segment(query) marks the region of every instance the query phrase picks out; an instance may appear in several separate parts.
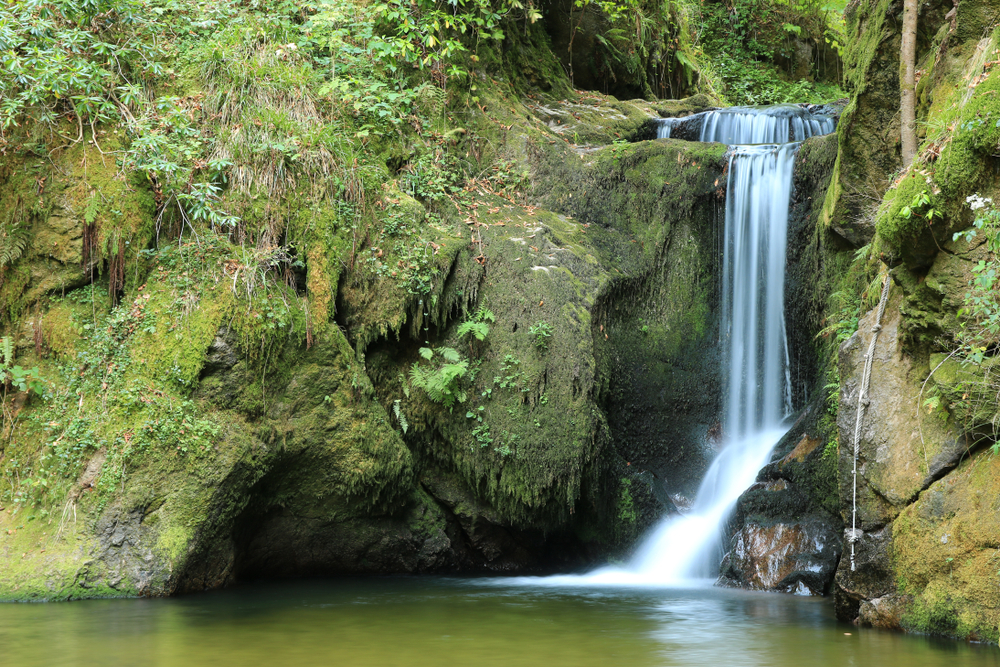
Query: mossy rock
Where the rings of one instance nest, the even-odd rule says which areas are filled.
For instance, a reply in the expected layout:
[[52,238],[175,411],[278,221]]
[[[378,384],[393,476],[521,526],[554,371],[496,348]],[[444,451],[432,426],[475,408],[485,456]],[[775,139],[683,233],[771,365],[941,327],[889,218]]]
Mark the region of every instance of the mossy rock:
[[996,585],[998,567],[996,549],[1000,526],[999,488],[1000,462],[991,452],[983,452],[966,460],[953,472],[924,491],[916,502],[905,510],[894,522],[893,564],[898,578],[899,591],[912,596],[912,604],[902,618],[903,626],[914,631],[996,643],[1000,637],[998,633],[1000,598]]

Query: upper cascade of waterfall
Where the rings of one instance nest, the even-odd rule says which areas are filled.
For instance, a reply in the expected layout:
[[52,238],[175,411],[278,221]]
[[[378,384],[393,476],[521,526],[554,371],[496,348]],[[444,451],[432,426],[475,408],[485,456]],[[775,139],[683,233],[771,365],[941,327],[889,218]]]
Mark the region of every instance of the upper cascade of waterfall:
[[734,107],[710,111],[686,117],[660,119],[657,125],[657,138],[669,138],[678,133],[679,128],[684,128],[684,136],[677,137],[692,139],[696,136],[699,142],[718,142],[730,145],[777,144],[803,141],[810,137],[828,134],[835,130],[836,120],[829,115],[813,113],[797,105],[786,104],[766,107]]
[[673,128],[682,123],[689,121],[691,117],[680,117],[676,118],[667,118],[659,119],[657,126],[657,139],[671,138]]
[[835,125],[834,119],[826,116],[817,116],[802,108],[794,105],[779,105],[765,108],[737,107],[708,112],[703,123],[700,138],[701,142],[717,142],[733,145],[762,144],[776,144],[802,141],[808,138],[833,132]]

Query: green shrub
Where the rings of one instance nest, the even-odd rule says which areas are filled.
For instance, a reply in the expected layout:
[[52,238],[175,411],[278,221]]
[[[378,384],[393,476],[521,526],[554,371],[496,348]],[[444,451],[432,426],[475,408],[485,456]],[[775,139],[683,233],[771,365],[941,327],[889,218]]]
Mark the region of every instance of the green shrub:
[[54,125],[61,115],[71,114],[76,118],[80,141],[83,137],[83,125],[119,118],[139,92],[145,79],[164,73],[157,42],[158,28],[149,18],[149,6],[138,0],[91,0],[85,3],[66,0],[19,0],[0,7],[0,133],[25,121]]

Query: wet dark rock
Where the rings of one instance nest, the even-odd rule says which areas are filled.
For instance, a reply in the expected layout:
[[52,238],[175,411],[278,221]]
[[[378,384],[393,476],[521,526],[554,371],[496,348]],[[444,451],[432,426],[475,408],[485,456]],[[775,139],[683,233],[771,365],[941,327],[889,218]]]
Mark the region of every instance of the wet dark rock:
[[806,431],[815,428],[816,420],[808,410],[776,448],[775,459],[761,470],[755,483],[739,499],[732,519],[728,550],[721,567],[720,582],[727,585],[758,590],[771,590],[808,595],[824,595],[829,593],[842,551],[842,525],[838,512],[833,459],[825,454],[823,442]]
[[222,327],[206,351],[205,360],[202,372],[203,376],[219,373],[230,369],[238,363],[240,357],[233,334],[228,327]]
[[883,527],[863,532],[854,546],[854,557],[855,569],[851,570],[850,544],[845,544],[845,552],[837,572],[835,595],[835,607],[838,619],[852,621],[858,617],[860,605],[864,601],[896,593],[895,574],[891,562],[892,526],[888,525]]
[[827,593],[835,565],[840,555],[840,536],[832,531],[825,521],[814,521],[807,523],[777,523],[767,526],[747,522],[731,539],[731,549],[724,559],[721,568],[723,583],[756,590],[771,590],[803,595],[823,595]]

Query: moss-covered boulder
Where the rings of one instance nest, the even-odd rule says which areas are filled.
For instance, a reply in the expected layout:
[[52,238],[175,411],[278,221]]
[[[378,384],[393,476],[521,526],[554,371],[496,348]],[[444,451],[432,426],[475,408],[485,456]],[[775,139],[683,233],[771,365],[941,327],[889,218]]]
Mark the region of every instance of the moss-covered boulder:
[[995,643],[999,640],[1000,594],[997,589],[997,544],[1000,531],[999,481],[1000,461],[991,453],[984,452],[966,459],[959,468],[921,493],[918,499],[894,520],[893,564],[900,592],[909,597],[900,621],[903,627],[915,631]]
[[[303,267],[277,283],[267,271],[285,261],[274,247],[253,251],[220,236],[193,234],[180,243],[147,250],[154,226],[135,228],[148,236],[108,240],[90,259],[96,273],[126,269],[116,282],[86,287],[79,256],[64,258],[77,282],[31,295],[38,316],[15,336],[24,362],[38,364],[50,390],[17,401],[21,420],[7,436],[2,463],[22,476],[0,513],[4,558],[20,560],[0,576],[0,593],[4,598],[43,599],[120,595],[160,595],[219,586],[241,578],[342,572],[521,571],[565,567],[623,550],[670,505],[666,492],[690,492],[707,461],[698,441],[709,428],[718,401],[715,359],[701,353],[715,337],[715,237],[724,148],[664,140],[579,152],[527,113],[506,136],[509,158],[523,166],[536,206],[494,188],[495,181],[469,185],[457,212],[435,219],[421,253],[390,260],[383,252],[391,237],[358,247],[335,210],[300,201],[289,204],[290,229],[308,219]],[[433,370],[420,349],[451,349],[467,370],[454,388],[463,398],[445,406],[414,380],[414,366]],[[52,206],[24,222],[27,239],[46,238],[57,225],[81,237],[93,233],[90,214]],[[396,226],[423,223],[429,205],[391,187],[384,201]],[[458,334],[472,320],[489,326],[482,340]],[[13,265],[15,271],[50,260],[32,251]],[[141,187],[123,193],[141,204],[147,194]],[[66,191],[83,178],[65,169]],[[649,117],[644,110],[629,126],[639,128]],[[587,136],[602,137],[597,121]],[[9,171],[5,187],[19,187]]]
[[[706,95],[700,94],[681,100],[637,100],[619,101],[612,97],[580,95],[575,101],[550,99],[529,101],[528,106],[536,116],[544,122],[551,131],[581,149],[617,143],[656,138],[656,120],[662,118],[682,118],[697,114],[713,107],[713,101]],[[682,138],[697,141],[697,132],[690,132]]]

